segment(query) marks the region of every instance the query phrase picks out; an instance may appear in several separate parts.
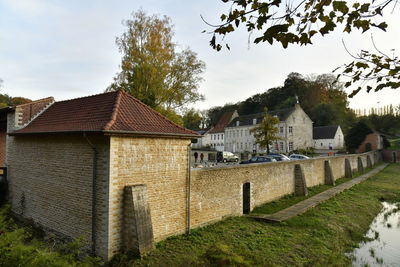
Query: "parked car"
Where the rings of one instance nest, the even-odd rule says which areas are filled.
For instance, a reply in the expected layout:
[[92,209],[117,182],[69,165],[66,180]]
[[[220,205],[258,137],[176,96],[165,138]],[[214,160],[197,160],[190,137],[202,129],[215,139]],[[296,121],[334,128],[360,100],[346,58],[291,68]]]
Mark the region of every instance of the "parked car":
[[301,154],[292,154],[288,157],[292,160],[299,160],[310,159],[309,157]]
[[249,160],[240,162],[240,164],[245,164],[262,163],[271,162],[275,162],[277,161],[273,158],[268,156],[257,156],[253,157]]
[[290,158],[285,155],[281,154],[271,153],[266,155],[273,158],[277,161],[287,161],[291,160]]
[[217,152],[217,161],[220,162],[237,162],[239,161],[239,157],[231,152],[225,151],[221,152]]

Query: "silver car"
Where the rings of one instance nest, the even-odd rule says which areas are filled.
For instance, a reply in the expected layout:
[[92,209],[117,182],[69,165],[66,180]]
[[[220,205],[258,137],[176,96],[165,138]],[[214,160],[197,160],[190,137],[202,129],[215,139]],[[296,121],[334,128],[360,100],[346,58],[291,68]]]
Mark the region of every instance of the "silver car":
[[288,157],[292,160],[299,160],[310,159],[309,157],[301,154],[292,154]]

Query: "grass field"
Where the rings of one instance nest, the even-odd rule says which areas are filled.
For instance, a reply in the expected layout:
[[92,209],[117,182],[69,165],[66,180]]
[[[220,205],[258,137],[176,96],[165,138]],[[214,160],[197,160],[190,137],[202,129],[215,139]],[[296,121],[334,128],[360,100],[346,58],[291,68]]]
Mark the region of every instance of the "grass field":
[[[206,227],[193,230],[189,236],[184,235],[173,237],[158,243],[155,250],[142,259],[133,259],[125,255],[118,255],[106,265],[111,266],[333,266],[346,266],[351,265],[350,260],[345,256],[345,252],[351,251],[363,238],[372,220],[381,209],[381,201],[400,202],[400,165],[392,164],[377,175],[358,185],[342,193],[301,215],[279,224],[274,224],[256,221],[246,217],[233,217]],[[93,258],[87,258],[82,262],[77,261],[77,252],[73,246],[63,250],[64,254],[49,248],[46,244],[32,237],[32,229],[17,227],[14,222],[10,219],[7,206],[3,206],[0,210],[0,266],[90,266],[96,263]],[[278,201],[267,204],[254,210],[254,212],[271,213],[303,200],[293,196],[288,196]],[[328,186],[321,186],[310,189],[311,195],[326,190]]]

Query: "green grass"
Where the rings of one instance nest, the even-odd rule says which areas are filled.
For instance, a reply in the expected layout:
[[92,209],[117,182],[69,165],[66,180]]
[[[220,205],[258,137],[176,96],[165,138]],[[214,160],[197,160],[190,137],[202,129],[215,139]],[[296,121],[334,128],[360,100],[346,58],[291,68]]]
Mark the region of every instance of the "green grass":
[[89,266],[93,266],[99,263],[98,259],[87,257],[82,257],[80,242],[78,241],[63,245],[57,245],[51,237],[47,237],[47,244],[42,238],[37,238],[40,231],[27,225],[23,226],[17,225],[11,215],[9,205],[2,205],[0,208],[0,267],[19,266]]
[[[172,237],[156,244],[156,248],[146,256],[141,259],[129,257],[123,254],[118,255],[106,265],[111,266],[350,266],[351,262],[344,254],[350,251],[362,240],[371,222],[381,208],[381,201],[400,202],[400,164],[392,164],[374,177],[343,192],[303,214],[280,224],[274,224],[257,221],[247,217],[232,217],[209,226],[192,230],[190,235],[183,235]],[[64,248],[62,254],[59,249],[50,249],[49,242],[40,241],[35,235],[35,231],[30,227],[21,227],[16,225],[10,215],[9,206],[0,207],[0,266],[91,266],[98,263],[95,259],[89,258],[78,261],[77,245],[73,244]],[[273,212],[291,205],[301,200],[299,197],[288,196],[280,200],[257,208],[261,211]],[[329,186],[319,186],[310,189],[310,197],[330,187]],[[344,182],[349,179],[340,179],[337,183]]]
[[[130,259],[125,255],[118,255],[108,265],[113,266],[350,266],[351,262],[344,254],[351,251],[363,238],[368,229],[371,222],[381,209],[381,201],[400,202],[400,165],[393,164],[372,178],[345,191],[301,215],[279,224],[261,222],[245,217],[233,217],[206,227],[193,230],[189,236],[184,235],[172,237],[157,244],[155,250],[141,259]],[[293,200],[289,197],[279,203],[270,203],[258,209],[272,212],[289,204]],[[311,189],[316,193],[325,187]]]
[[[268,203],[268,204],[257,207],[253,209],[252,214],[271,214],[279,211],[294,205],[302,201],[329,189],[334,186],[326,185],[319,185],[314,187],[308,188],[308,196],[296,196],[293,194],[287,195],[277,200]],[[336,186],[346,182],[361,175],[363,175],[357,172],[353,174],[353,178],[345,178],[345,177],[335,180],[335,186]],[[373,168],[365,168],[364,173],[369,172]]]
[[[299,202],[318,194],[331,188],[335,186],[325,185],[321,185],[309,188],[308,189],[308,196],[296,196],[293,194],[287,195],[277,200],[270,202],[266,205],[259,206],[253,209],[252,214],[271,214],[294,205]],[[335,182],[336,186],[352,179],[351,178],[341,178],[337,180]],[[358,174],[355,174],[354,177],[358,177]]]

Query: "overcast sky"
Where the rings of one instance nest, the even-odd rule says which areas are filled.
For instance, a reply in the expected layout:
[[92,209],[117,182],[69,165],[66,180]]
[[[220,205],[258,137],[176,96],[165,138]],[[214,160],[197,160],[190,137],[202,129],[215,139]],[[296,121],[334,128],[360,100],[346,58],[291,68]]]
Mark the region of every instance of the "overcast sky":
[[[121,56],[115,44],[115,38],[125,30],[120,21],[130,18],[132,12],[142,8],[149,14],[155,13],[169,16],[175,26],[175,40],[183,47],[190,47],[207,65],[199,91],[206,96],[206,100],[195,105],[199,109],[203,109],[244,100],[254,94],[263,92],[272,87],[281,86],[289,73],[298,72],[304,75],[328,73],[344,63],[349,63],[351,59],[342,46],[342,38],[350,50],[355,53],[361,49],[371,49],[371,34],[356,33],[351,35],[339,33],[315,39],[314,45],[305,47],[293,46],[284,50],[279,44],[272,46],[265,44],[248,46],[247,40],[248,36],[244,30],[233,33],[226,38],[232,51],[215,52],[208,44],[211,36],[203,33],[205,29],[209,29],[200,18],[201,13],[210,23],[217,23],[221,13],[227,10],[228,6],[217,0],[190,1],[186,0],[134,0],[118,0],[112,1],[100,0],[70,1],[52,0],[0,0],[0,77],[4,82],[1,93],[37,99],[53,96],[58,100],[69,99],[103,92],[118,71]],[[400,104],[400,90],[387,89],[379,93],[359,94],[350,101],[351,108],[365,108],[387,104]],[[374,39],[381,50],[387,51],[398,48],[400,43],[400,26],[398,19],[399,11],[388,17],[389,31],[385,33],[374,31]]]

